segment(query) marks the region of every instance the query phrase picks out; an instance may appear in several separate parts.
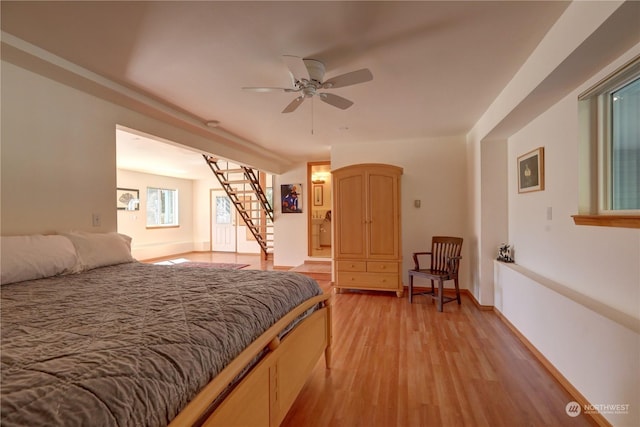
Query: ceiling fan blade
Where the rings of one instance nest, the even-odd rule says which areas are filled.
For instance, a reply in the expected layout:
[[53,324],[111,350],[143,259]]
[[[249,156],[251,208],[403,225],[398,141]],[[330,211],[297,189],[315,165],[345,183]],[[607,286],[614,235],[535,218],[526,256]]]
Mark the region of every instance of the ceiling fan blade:
[[331,105],[344,110],[348,108],[353,105],[353,102],[345,98],[338,96],[334,94],[326,93],[320,93],[319,95],[321,100]]
[[242,87],[242,89],[247,91],[262,92],[294,92],[297,90],[295,89],[288,88],[266,87]]
[[292,112],[297,109],[299,105],[303,102],[305,97],[304,96],[300,96],[296,98],[289,104],[287,106],[282,112],[283,113],[288,113]]
[[282,55],[283,60],[287,66],[291,74],[293,79],[293,83],[302,79],[308,80],[310,79],[308,71],[302,58],[290,55]]
[[373,75],[369,69],[361,69],[359,70],[343,74],[332,78],[328,80],[323,83],[322,87],[326,89],[333,88],[338,88],[353,85],[373,80]]

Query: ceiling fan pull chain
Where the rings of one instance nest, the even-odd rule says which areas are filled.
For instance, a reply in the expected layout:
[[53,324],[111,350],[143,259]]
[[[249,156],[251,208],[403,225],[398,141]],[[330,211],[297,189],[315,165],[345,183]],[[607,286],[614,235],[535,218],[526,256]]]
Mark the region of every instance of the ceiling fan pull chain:
[[315,103],[313,97],[311,100],[311,133],[313,136],[314,132],[314,105]]

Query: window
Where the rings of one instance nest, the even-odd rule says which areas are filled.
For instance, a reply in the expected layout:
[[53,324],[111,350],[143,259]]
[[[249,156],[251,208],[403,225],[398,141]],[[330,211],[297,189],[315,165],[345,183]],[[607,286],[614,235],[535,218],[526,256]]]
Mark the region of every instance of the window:
[[633,81],[616,90],[611,93],[611,142],[610,146],[611,152],[610,197],[608,201],[611,210],[640,210],[640,76]]
[[216,196],[216,224],[232,224],[231,217],[231,202],[228,196]]
[[174,189],[166,189],[147,187],[147,227],[178,226],[178,191]]
[[580,198],[579,215],[574,216],[575,224],[614,226],[640,228],[640,119],[640,56],[635,59],[579,96],[580,146]]

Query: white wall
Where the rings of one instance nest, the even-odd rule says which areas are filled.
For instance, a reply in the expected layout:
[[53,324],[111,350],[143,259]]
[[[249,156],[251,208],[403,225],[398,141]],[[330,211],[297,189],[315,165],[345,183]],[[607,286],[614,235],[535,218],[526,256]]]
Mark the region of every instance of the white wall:
[[[332,146],[331,155],[331,170],[348,165],[362,163],[383,163],[395,165],[403,168],[401,199],[402,229],[403,283],[408,284],[408,270],[413,268],[412,252],[430,250],[431,237],[435,235],[444,235],[459,236],[464,238],[460,276],[460,287],[469,286],[470,264],[468,247],[467,222],[467,205],[466,146],[464,137],[426,139],[417,141],[393,141]],[[421,208],[414,207],[414,200],[421,200]]]
[[[574,91],[509,139],[508,151],[509,165],[509,238],[514,247],[515,257],[517,263],[550,279],[565,285],[627,314],[640,318],[640,229],[576,226],[571,217],[578,211],[578,114],[577,96],[580,91]],[[545,191],[517,194],[516,160],[519,156],[539,146],[545,146]],[[549,207],[552,211],[552,220],[546,219]],[[591,82],[598,81],[597,76]]]
[[[586,399],[592,405],[627,405],[619,414],[614,410],[601,410],[601,414],[614,426],[633,427],[640,425],[640,323],[638,319],[613,310],[598,300],[592,299],[516,264],[506,264],[495,261],[496,265],[495,274],[496,295],[495,306],[527,339]],[[551,402],[562,409],[569,402]]]
[[[612,424],[622,426],[640,426],[640,395],[638,380],[640,376],[640,337],[638,333],[640,314],[640,229],[576,226],[570,216],[578,212],[578,94],[640,53],[640,45],[624,40],[617,43],[614,36],[622,34],[614,24],[626,14],[619,11],[620,2],[573,2],[528,60],[467,136],[467,163],[473,176],[469,180],[470,200],[473,216],[468,221],[478,260],[472,276],[474,293],[482,304],[493,304],[520,331],[591,404],[631,404],[628,414],[602,413]],[[545,146],[545,191],[517,194],[516,157],[540,146]],[[490,246],[505,238],[514,245],[516,265],[511,268],[498,264],[494,281],[494,264]],[[500,186],[491,194],[501,175],[506,179],[507,187]],[[583,301],[597,301],[598,311],[585,306]],[[549,282],[566,291],[561,295],[549,288]],[[493,221],[492,202],[500,206]],[[527,275],[513,273],[519,268],[528,271]],[[547,220],[547,208],[551,208],[552,220]],[[504,228],[503,217],[507,225],[506,235]]]
[[[508,144],[508,210],[509,240],[513,245],[516,262],[522,267],[544,278],[537,281],[505,269],[495,284],[496,306],[569,381],[593,404],[631,404],[628,414],[602,413],[614,426],[640,426],[640,331],[602,317],[601,312],[613,313],[614,318],[629,318],[632,324],[640,319],[640,229],[576,226],[570,216],[578,213],[578,94],[605,76],[612,68],[622,65],[633,55],[640,53],[640,48],[627,54],[550,108],[510,138]],[[545,146],[545,191],[517,194],[517,157],[539,146]],[[561,296],[544,286],[547,280],[576,295],[574,299]],[[576,302],[581,299],[596,301],[603,309],[594,311]],[[547,209],[551,209],[551,220],[547,216]]]
[[[72,229],[99,232],[117,230],[117,217],[114,201],[116,197],[116,147],[115,140],[116,126],[120,125],[192,147],[199,147],[207,152],[230,151],[216,141],[171,125],[167,122],[151,118],[42,76],[3,60],[1,64],[1,115],[1,231],[4,235],[53,232]],[[268,170],[279,170],[282,166],[266,159],[259,160],[255,153],[245,153],[255,164]],[[92,214],[100,214],[101,226],[92,227]]]
[[[490,305],[492,301],[493,285],[493,264],[487,257],[493,245],[506,239],[503,228],[483,220],[491,208],[483,198],[483,193],[493,182],[483,182],[489,170],[504,168],[504,163],[483,155],[483,144],[506,140],[533,119],[571,92],[592,75],[638,42],[638,33],[620,30],[628,27],[637,11],[631,2],[572,2],[513,78],[478,120],[468,135],[467,163],[473,176],[469,179],[470,211],[473,215],[469,220],[471,239],[477,246],[471,248],[473,260],[477,262],[477,267],[473,272],[473,290],[480,303]],[[508,196],[506,190],[501,189],[492,196],[493,201],[505,206]]]
[[[307,174],[307,163],[300,163],[285,173],[275,176],[273,192],[274,204],[274,232],[275,236],[274,249],[274,266],[281,267],[294,267],[302,264],[308,258],[308,248],[307,243],[308,239],[307,218],[308,201]],[[281,186],[285,184],[302,184],[302,195],[299,199],[299,207],[302,207],[302,213],[283,213],[280,205],[281,197]]]
[[[115,120],[118,112],[110,104],[29,72],[3,61],[1,80],[2,124],[1,128],[2,146],[1,171],[1,222],[2,234],[43,233],[73,229],[91,231],[116,231],[116,209]],[[100,214],[102,226],[92,227],[92,214]]]
[[[194,234],[194,196],[193,192],[194,182],[189,180],[117,169],[117,187],[139,189],[140,201],[140,209],[136,211],[117,210],[117,231],[132,237],[132,254],[136,259],[143,260],[175,254],[186,253],[194,250],[193,238]],[[173,189],[178,190],[179,206],[178,218],[180,227],[162,227],[149,229],[146,227],[147,187]]]
[[[510,121],[514,106],[501,111],[504,119],[501,123],[496,109],[481,121],[470,135],[469,162],[478,166],[474,174],[482,182],[473,188],[475,213],[481,212],[481,219],[475,218],[473,234],[478,238],[479,265],[477,282],[481,304],[492,303],[591,404],[631,404],[627,413],[602,412],[603,416],[614,425],[627,426],[640,425],[639,391],[640,361],[640,229],[576,226],[570,216],[578,213],[578,94],[640,53],[640,45],[636,45],[600,69],[585,81],[568,81],[556,95],[557,99],[540,112],[534,109],[525,124],[499,140],[505,145],[506,156],[485,156],[492,148],[497,134],[489,128],[490,122],[503,130],[514,126]],[[517,192],[517,157],[540,146],[545,148],[545,191],[521,194]],[[506,207],[509,243],[513,244],[516,267],[498,265],[495,277],[486,242],[500,238],[505,233],[498,224],[492,224],[485,216],[493,202]],[[490,171],[496,168],[505,170],[508,187],[487,198],[487,191],[497,179]],[[547,75],[528,76],[535,81],[549,80]],[[549,287],[549,283],[565,292],[561,294]],[[522,94],[522,87],[506,95]],[[551,209],[551,219],[547,219],[547,209]],[[525,274],[515,273],[518,269],[529,272]],[[493,105],[507,104],[505,99]]]
[[[499,140],[494,141],[484,141],[480,147],[481,169],[481,177],[480,198],[481,202],[479,214],[480,218],[480,226],[483,231],[476,243],[478,254],[478,269],[484,272],[493,271],[493,261],[497,255],[499,245],[508,242],[507,189],[509,180],[509,173],[510,167],[507,161],[507,141]],[[486,274],[479,277],[479,281],[473,290],[483,305],[494,305],[493,278]]]

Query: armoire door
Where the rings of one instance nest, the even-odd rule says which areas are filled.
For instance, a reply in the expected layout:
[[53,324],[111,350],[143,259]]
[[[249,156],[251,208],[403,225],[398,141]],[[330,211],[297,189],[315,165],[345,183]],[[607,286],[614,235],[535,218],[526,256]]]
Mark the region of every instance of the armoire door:
[[360,171],[356,171],[352,174],[342,175],[333,178],[335,187],[334,196],[335,210],[333,220],[336,227],[335,234],[336,239],[335,252],[335,256],[339,258],[362,258],[366,257],[367,247],[367,241],[365,231],[366,208],[365,175]]
[[399,258],[399,216],[398,179],[396,175],[392,175],[385,172],[367,172],[367,194],[368,198],[367,227],[367,259],[390,259]]

